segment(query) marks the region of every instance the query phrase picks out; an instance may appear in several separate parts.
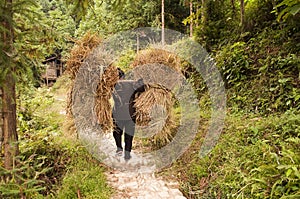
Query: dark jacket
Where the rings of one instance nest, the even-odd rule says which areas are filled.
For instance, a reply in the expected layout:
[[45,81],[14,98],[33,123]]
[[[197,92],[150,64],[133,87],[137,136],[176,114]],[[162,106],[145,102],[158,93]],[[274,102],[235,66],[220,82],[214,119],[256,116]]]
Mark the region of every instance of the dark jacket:
[[145,87],[143,81],[141,80],[136,81],[134,80],[119,80],[115,86],[115,88],[113,94],[114,105],[113,110],[113,118],[116,120],[131,120],[135,121],[135,112],[134,101],[140,93],[145,91]]

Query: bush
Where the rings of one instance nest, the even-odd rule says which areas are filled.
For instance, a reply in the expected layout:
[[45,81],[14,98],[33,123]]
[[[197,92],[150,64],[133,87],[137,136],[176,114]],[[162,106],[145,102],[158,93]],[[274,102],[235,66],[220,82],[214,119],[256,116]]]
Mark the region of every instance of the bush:
[[201,159],[195,157],[191,157],[195,160],[190,164],[187,175],[188,182],[182,182],[184,190],[187,194],[192,193],[195,197],[208,198],[289,198],[293,197],[296,198],[300,196],[300,177],[299,173],[300,169],[300,153],[299,149],[300,145],[300,118],[298,113],[289,112],[280,116],[271,116],[267,118],[261,118],[250,116],[235,116],[231,115],[226,122],[227,126],[223,135],[220,139],[217,145],[209,155]]
[[251,112],[257,111],[262,113],[283,112],[294,108],[299,109],[300,100],[299,85],[300,59],[294,52],[279,48],[280,43],[274,42],[278,36],[279,38],[281,33],[277,31],[264,30],[257,38],[253,38],[247,42],[238,42],[224,46],[221,51],[217,53],[216,60],[223,76],[228,94],[228,105],[231,107],[236,107],[240,110]]

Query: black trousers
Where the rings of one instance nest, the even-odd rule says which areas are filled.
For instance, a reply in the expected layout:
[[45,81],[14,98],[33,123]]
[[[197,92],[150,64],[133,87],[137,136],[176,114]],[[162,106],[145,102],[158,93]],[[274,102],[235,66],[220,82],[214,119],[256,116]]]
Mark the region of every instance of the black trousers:
[[125,133],[124,137],[125,145],[125,151],[131,152],[133,139],[135,128],[135,123],[131,120],[121,120],[115,121],[114,119],[114,123],[113,136],[115,140],[117,148],[123,149],[122,144],[122,137],[124,131]]

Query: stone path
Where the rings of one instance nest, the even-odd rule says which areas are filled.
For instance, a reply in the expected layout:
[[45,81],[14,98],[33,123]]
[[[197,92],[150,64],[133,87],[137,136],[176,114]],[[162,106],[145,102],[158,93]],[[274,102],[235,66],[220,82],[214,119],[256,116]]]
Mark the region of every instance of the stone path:
[[108,182],[111,186],[115,188],[116,192],[113,196],[112,199],[154,199],[186,199],[179,190],[177,182],[165,182],[162,178],[158,177],[157,178],[153,172],[144,173],[129,171],[112,170],[112,171],[106,173]]
[[155,176],[155,166],[149,166],[150,164],[144,163],[150,160],[152,158],[144,155],[136,150],[132,151],[132,158],[126,162],[123,158],[123,156],[118,156],[114,154],[115,152],[115,147],[111,148],[111,146],[114,146],[114,142],[111,135],[106,135],[106,139],[105,143],[101,144],[101,148],[106,151],[110,151],[110,153],[115,155],[109,157],[110,162],[114,161],[115,168],[111,168],[110,171],[106,172],[108,183],[111,186],[115,189],[115,193],[111,199],[161,199],[159,198],[168,199],[183,199],[185,198],[178,188],[179,184],[173,181],[166,181],[161,177]]

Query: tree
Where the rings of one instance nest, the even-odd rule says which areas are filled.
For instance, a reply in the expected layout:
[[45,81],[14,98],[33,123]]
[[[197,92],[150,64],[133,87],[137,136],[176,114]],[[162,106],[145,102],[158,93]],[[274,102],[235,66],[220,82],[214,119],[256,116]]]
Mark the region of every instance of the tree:
[[194,21],[193,6],[193,1],[189,0],[189,1],[184,0],[183,2],[180,2],[184,5],[189,7],[189,17],[187,17],[184,21],[183,19],[183,23],[186,24],[184,25],[189,24],[189,34],[191,38],[193,35],[193,27]]
[[[0,85],[2,92],[1,98],[2,102],[1,110],[3,119],[3,142],[1,152],[4,151],[4,165],[6,169],[11,169],[14,163],[15,156],[19,153],[18,145],[17,122],[16,118],[17,114],[16,105],[17,100],[16,93],[16,85],[22,83],[23,78],[28,85],[28,81],[33,81],[33,78],[40,78],[32,74],[43,70],[42,63],[46,57],[50,55],[57,49],[61,49],[66,41],[62,41],[57,34],[66,36],[66,30],[59,20],[57,24],[53,24],[64,15],[60,12],[55,14],[50,12],[48,16],[42,12],[43,8],[36,1],[28,0],[6,0],[1,2],[0,11],[0,67]],[[72,24],[67,19],[65,23]]]
[[18,143],[18,137],[16,129],[16,94],[15,87],[16,83],[14,73],[15,75],[15,67],[13,59],[14,54],[13,39],[14,41],[13,20],[13,4],[12,0],[5,0],[1,6],[1,34],[0,39],[1,47],[1,72],[3,80],[2,87],[2,106],[3,128],[3,138],[4,160],[4,167],[7,169],[12,169],[14,162],[14,157],[19,154]]
[[111,34],[121,31],[133,29],[141,27],[157,26],[160,22],[160,20],[157,20],[157,16],[160,16],[160,3],[153,0],[149,1],[145,0],[139,0],[135,1],[129,1],[115,8],[113,5],[106,2],[96,2],[93,8],[89,8],[85,17],[80,20],[79,26],[76,32],[75,36],[83,35],[88,31],[97,33],[104,37]]
[[201,12],[201,20],[202,24],[205,24],[206,22],[206,14],[207,16],[206,12],[206,8],[207,10],[206,5],[206,0],[202,0],[202,2],[201,7],[202,5]]
[[235,8],[236,10],[235,5],[235,0],[231,0],[232,10],[232,11],[234,15],[236,11]]
[[[190,37],[194,36],[193,35],[193,18],[191,17],[190,22]],[[190,16],[192,16],[193,16],[193,5],[192,1],[189,2],[190,10]]]

